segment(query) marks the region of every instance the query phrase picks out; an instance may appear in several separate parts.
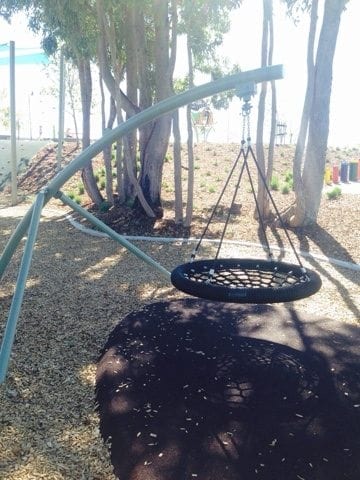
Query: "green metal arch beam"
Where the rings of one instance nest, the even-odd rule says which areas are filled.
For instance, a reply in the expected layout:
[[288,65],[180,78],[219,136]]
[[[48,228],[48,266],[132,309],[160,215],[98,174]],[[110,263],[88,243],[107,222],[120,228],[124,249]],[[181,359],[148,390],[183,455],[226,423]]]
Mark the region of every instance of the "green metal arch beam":
[[125,122],[107,133],[82,152],[49,183],[47,187],[47,200],[55,194],[69,178],[70,178],[80,169],[84,168],[89,161],[98,154],[106,147],[128,133],[161,116],[197,100],[228,90],[234,89],[241,83],[269,81],[279,79],[283,77],[283,69],[282,65],[277,65],[269,67],[243,72],[222,78],[217,80],[191,89],[183,93],[168,98],[135,115]]
[[[283,65],[276,65],[268,67],[251,70],[227,76],[212,82],[207,83],[161,101],[145,110],[135,115],[106,134],[88,147],[73,160],[60,172],[56,176],[47,186],[44,190],[45,196],[44,205],[53,197],[54,197],[62,186],[79,170],[85,167],[90,160],[101,152],[106,147],[128,133],[163,115],[200,99],[205,98],[218,93],[236,88],[242,84],[254,82],[259,83],[265,81],[270,81],[283,78]],[[18,244],[25,234],[31,220],[33,205],[20,222],[4,250],[0,260],[0,279],[3,274]]]

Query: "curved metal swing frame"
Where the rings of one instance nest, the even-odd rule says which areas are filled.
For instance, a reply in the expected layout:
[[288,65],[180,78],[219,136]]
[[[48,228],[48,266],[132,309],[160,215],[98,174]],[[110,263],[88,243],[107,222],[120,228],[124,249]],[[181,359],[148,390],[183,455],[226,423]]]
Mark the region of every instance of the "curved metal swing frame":
[[51,198],[55,197],[81,214],[102,231],[108,234],[111,238],[130,251],[139,258],[158,270],[166,279],[170,279],[170,272],[149,256],[74,202],[60,191],[61,187],[78,171],[83,168],[98,154],[106,147],[132,131],[163,115],[188,104],[226,90],[235,89],[239,85],[250,81],[259,82],[275,80],[283,77],[283,70],[281,64],[249,71],[237,73],[191,89],[163,100],[149,108],[135,115],[106,134],[88,147],[64,168],[57,175],[42,191],[38,193],[35,201],[18,225],[8,241],[0,257],[0,279],[4,273],[23,237],[28,233],[22,261],[19,269],[17,282],[3,336],[0,348],[0,383],[4,382],[9,363],[12,346],[14,341],[28,274],[42,209]]
[[[321,280],[318,274],[304,267],[295,248],[269,189],[265,178],[258,163],[251,146],[249,115],[251,110],[250,100],[252,95],[248,89],[245,94],[241,95],[244,99],[244,104],[242,108],[243,118],[243,135],[240,151],[232,167],[222,190],[199,241],[192,254],[190,262],[178,266],[171,272],[171,280],[174,286],[184,292],[197,297],[225,302],[242,303],[274,303],[295,301],[313,295],[321,288]],[[258,215],[260,225],[265,241],[268,259],[246,258],[236,258],[220,259],[219,255],[234,204],[237,197],[244,171],[247,172]],[[266,233],[265,225],[262,217],[248,163],[249,156],[253,159],[259,175],[290,245],[297,260],[298,264],[288,263],[274,260]],[[239,164],[242,157],[243,163],[240,169],[234,192],[216,254],[214,259],[195,260],[197,254],[203,239],[219,206],[222,198]],[[245,151],[245,129],[246,123],[248,128],[247,147]]]

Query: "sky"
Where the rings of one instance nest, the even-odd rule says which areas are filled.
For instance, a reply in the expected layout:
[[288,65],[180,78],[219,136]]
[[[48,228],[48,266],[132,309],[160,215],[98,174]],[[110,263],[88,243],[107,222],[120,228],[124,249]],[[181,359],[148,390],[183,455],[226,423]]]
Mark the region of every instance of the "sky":
[[[360,108],[360,61],[352,52],[360,43],[360,0],[350,0],[347,9],[342,16],[334,63],[332,96],[330,108],[330,127],[329,146],[354,146],[360,144],[359,112]],[[305,15],[298,26],[294,26],[291,20],[286,18],[284,9],[277,7],[274,12],[275,43],[274,62],[284,64],[285,79],[277,81],[278,101],[278,118],[288,124],[288,132],[293,134],[295,140],[299,126],[306,83],[306,51],[308,31],[308,19]],[[224,42],[222,53],[244,70],[258,68],[260,64],[260,49],[262,21],[262,0],[246,0],[238,12],[232,14],[232,27]],[[21,117],[31,120],[33,134],[36,138],[41,123],[44,135],[47,127],[51,132],[57,128],[57,99],[46,97],[41,92],[47,81],[40,66],[17,65],[17,108]],[[240,123],[240,102],[235,100],[227,112],[214,112],[214,131],[209,134],[209,141],[239,141]],[[39,48],[39,39],[26,29],[26,19],[18,16],[10,26],[0,19],[0,45],[15,39],[17,49]],[[1,65],[1,50],[0,52],[0,92],[9,89],[8,67]],[[184,69],[182,55],[179,62],[178,71]],[[252,102],[256,108],[257,98]],[[24,51],[17,50],[18,55]],[[94,136],[99,136],[97,131]]]

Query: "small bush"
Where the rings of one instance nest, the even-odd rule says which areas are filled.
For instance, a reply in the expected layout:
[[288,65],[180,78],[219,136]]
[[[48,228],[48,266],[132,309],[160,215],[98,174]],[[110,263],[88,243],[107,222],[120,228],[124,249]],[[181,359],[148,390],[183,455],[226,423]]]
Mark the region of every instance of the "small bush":
[[270,189],[276,191],[280,190],[279,189],[279,181],[278,177],[275,176],[271,178],[270,185]]
[[281,193],[284,194],[289,194],[289,193],[291,189],[289,184],[287,183],[285,183],[281,188]]
[[68,192],[66,194],[70,199],[74,200],[75,196],[76,196],[74,192],[72,191]]
[[105,189],[106,183],[106,182],[105,178],[102,178],[99,183],[99,187],[101,191],[102,190]]
[[285,177],[285,182],[289,183],[293,181],[293,176],[292,172],[286,172]]
[[84,186],[82,182],[79,182],[78,187],[78,193],[79,195],[83,195],[85,191]]
[[327,196],[329,200],[333,200],[339,198],[341,196],[342,192],[340,187],[336,186],[331,190],[327,192]]
[[78,203],[76,204],[81,205],[81,200],[80,196],[76,195],[75,195],[73,199],[75,203]]

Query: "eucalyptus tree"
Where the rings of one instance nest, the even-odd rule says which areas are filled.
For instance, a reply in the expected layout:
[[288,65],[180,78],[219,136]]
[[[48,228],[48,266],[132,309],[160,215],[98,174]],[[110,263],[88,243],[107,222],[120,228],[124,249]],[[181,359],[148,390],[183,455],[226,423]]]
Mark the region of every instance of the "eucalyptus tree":
[[[0,14],[8,19],[16,12],[25,10],[28,14],[29,26],[32,30],[43,34],[43,48],[48,54],[52,54],[61,49],[65,56],[73,62],[78,69],[79,75],[82,109],[82,147],[86,148],[90,143],[90,120],[92,93],[91,61],[94,57],[97,26],[91,3],[86,0],[65,0],[61,2],[55,2],[51,0],[4,0],[1,7]],[[90,163],[82,172],[82,177],[86,190],[93,201],[99,205],[103,200],[96,183]]]
[[332,83],[333,63],[342,14],[344,10],[348,0],[324,0],[321,28],[318,28],[319,6],[319,0],[285,0],[288,6],[290,14],[294,15],[301,9],[310,13],[310,22],[307,53],[307,87],[304,102],[299,134],[296,147],[293,170],[294,186],[296,199],[295,203],[286,213],[287,221],[293,226],[301,226],[311,224],[316,222],[320,206],[329,130],[329,118]]
[[[120,2],[109,0],[96,0],[97,20],[99,26],[98,45],[98,59],[101,73],[105,83],[116,103],[117,113],[117,121],[121,122],[138,112],[171,95],[171,83],[175,62],[174,38],[176,40],[176,32],[172,24],[168,3],[160,0],[142,1],[133,0]],[[117,180],[127,203],[141,206],[149,216],[162,216],[161,195],[162,170],[170,136],[171,116],[167,115],[149,123],[140,130],[137,143],[137,137],[135,133],[123,139],[123,166],[118,172],[122,176]],[[137,150],[139,150],[139,166],[136,161]],[[126,89],[126,94],[122,88],[122,81]],[[122,159],[118,158],[118,166]]]
[[[276,124],[276,111],[277,109],[275,81],[271,81],[271,122],[268,157],[266,162],[264,147],[264,132],[265,110],[267,91],[268,87],[267,82],[263,82],[261,86],[258,109],[256,147],[257,160],[263,176],[269,185],[273,170],[273,162]],[[261,67],[271,66],[274,48],[273,2],[272,0],[263,0],[263,24],[261,48]],[[263,181],[259,179],[258,184],[258,192],[257,192],[259,211],[255,210],[255,215],[260,214],[264,219],[270,215],[269,200]]]
[[[188,65],[187,88],[194,87],[196,72],[208,73],[214,79],[226,73],[227,67],[217,55],[217,49],[222,43],[224,35],[230,28],[230,12],[241,5],[242,0],[213,0],[206,2],[202,1],[182,0],[179,4],[179,34],[186,35],[186,49]],[[191,105],[187,105],[187,123],[188,176],[187,187],[187,196],[186,213],[184,223],[188,228],[192,221],[194,189],[194,168],[193,137],[191,113]],[[216,108],[227,108],[229,98],[227,94],[223,94],[212,97],[211,101]]]

